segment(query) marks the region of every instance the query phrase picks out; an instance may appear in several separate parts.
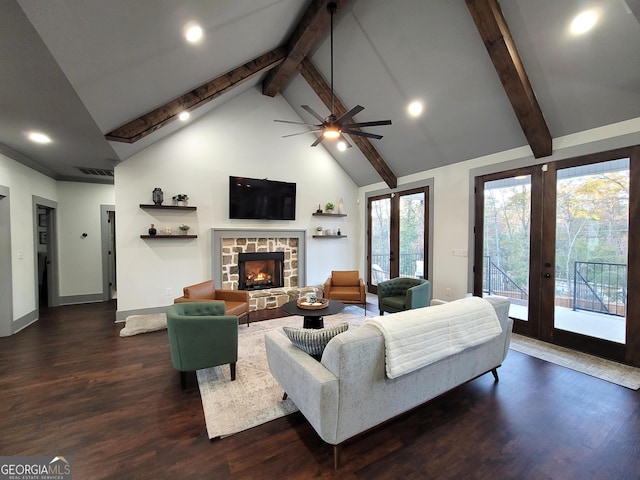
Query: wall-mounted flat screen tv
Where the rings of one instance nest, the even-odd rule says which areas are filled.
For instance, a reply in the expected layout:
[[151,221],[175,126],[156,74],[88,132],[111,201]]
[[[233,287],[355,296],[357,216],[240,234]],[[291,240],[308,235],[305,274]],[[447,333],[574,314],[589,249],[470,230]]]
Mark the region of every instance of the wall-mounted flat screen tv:
[[296,202],[296,184],[292,183],[272,180],[230,176],[229,181],[229,218],[234,219],[290,220],[295,220]]

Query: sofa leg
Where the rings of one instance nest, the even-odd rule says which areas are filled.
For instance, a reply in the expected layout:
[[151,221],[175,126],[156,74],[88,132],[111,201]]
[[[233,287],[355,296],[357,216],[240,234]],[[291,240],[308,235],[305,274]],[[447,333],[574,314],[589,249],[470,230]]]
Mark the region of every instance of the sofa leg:
[[342,444],[333,445],[334,466],[334,470],[338,470],[340,463],[341,452],[342,448]]
[[287,399],[288,397],[288,396],[287,392],[284,392],[282,399],[283,401]]
[[181,386],[182,390],[185,390],[187,385],[187,372],[183,371],[180,371],[180,378]]
[[493,373],[494,380],[496,383],[499,382],[499,376],[498,378],[497,368],[495,368],[491,370],[492,375]]
[[236,378],[236,362],[232,362],[234,363],[230,363],[231,379],[233,382]]

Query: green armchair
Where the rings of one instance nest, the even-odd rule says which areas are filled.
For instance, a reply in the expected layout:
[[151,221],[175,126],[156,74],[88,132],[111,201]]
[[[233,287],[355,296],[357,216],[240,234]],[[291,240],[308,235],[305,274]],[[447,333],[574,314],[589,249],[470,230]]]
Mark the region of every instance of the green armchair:
[[403,277],[399,277],[378,283],[377,290],[380,315],[384,315],[385,311],[391,313],[406,310],[429,306],[431,299],[431,284],[428,280]]
[[225,315],[225,301],[214,301],[212,302],[196,302],[180,303],[172,305],[167,309],[167,326],[172,364],[180,373],[182,389],[186,388],[186,373],[192,371],[230,363],[231,377],[232,382],[236,377],[236,364],[238,356],[238,317]]

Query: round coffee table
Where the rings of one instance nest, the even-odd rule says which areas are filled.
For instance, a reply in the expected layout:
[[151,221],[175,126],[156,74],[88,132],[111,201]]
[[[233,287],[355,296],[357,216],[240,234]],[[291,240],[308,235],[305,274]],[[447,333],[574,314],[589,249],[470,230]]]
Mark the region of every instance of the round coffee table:
[[296,301],[292,301],[285,303],[282,307],[283,311],[292,315],[299,315],[304,317],[303,328],[317,329],[324,328],[323,316],[332,315],[340,312],[344,309],[345,305],[339,301],[329,300],[329,304],[326,308],[314,310],[299,308]]

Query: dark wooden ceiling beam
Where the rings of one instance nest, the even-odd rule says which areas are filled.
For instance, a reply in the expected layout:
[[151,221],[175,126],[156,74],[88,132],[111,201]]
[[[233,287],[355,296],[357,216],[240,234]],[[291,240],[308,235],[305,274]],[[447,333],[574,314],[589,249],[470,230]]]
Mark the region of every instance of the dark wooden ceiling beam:
[[[397,177],[368,138],[354,135],[349,137],[360,150],[369,162],[389,187],[392,188],[397,188]],[[331,108],[331,88],[309,59],[306,58],[299,64],[298,69],[300,73],[306,81],[316,93],[330,112]],[[348,111],[334,92],[333,100],[334,114],[339,117]]]
[[128,143],[133,143],[143,138],[176,119],[181,112],[195,109],[220,96],[247,81],[274,68],[284,61],[287,51],[285,47],[279,47],[266,53],[231,71],[226,73],[191,91],[113,130],[105,135],[106,140]]
[[304,14],[287,43],[288,54],[284,62],[270,72],[263,82],[263,95],[274,97],[288,83],[297,70],[298,66],[307,55],[324,37],[330,26],[330,15],[327,9],[329,3],[334,2],[339,10],[350,0],[313,0]]
[[499,77],[527,140],[535,157],[541,158],[552,154],[552,138],[520,57],[517,51],[516,46],[497,0],[466,0],[466,3]]

